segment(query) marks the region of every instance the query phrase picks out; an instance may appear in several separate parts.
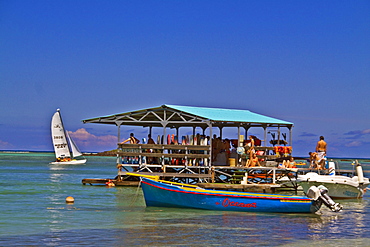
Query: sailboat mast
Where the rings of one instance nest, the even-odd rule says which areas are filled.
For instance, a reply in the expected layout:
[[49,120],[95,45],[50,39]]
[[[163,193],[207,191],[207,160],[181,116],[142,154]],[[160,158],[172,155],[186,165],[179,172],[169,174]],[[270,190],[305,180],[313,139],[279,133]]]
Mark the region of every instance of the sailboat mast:
[[59,114],[60,119],[63,129],[64,137],[66,141],[67,145],[68,153],[69,153],[69,157],[72,157],[70,147],[70,143],[68,138],[67,137],[69,136],[66,130],[65,129],[62,117],[60,111],[59,107],[57,110]]

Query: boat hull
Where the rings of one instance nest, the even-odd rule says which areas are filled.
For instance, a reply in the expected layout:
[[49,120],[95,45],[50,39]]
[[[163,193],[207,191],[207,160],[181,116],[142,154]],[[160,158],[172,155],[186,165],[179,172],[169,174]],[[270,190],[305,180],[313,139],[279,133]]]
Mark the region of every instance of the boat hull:
[[142,187],[146,204],[147,206],[162,207],[189,208],[212,210],[231,211],[256,212],[292,213],[315,213],[321,206],[321,202],[312,200],[306,197],[255,193],[230,191],[208,190],[197,188],[182,187],[155,181],[147,178],[142,178]]
[[328,194],[331,198],[336,199],[354,199],[361,198],[363,197],[365,192],[363,188],[350,185],[346,184],[328,183],[313,181],[307,181],[303,182],[299,182],[305,193],[312,186],[316,186],[323,185],[329,190]]
[[74,160],[68,161],[52,162],[49,164],[60,165],[76,165],[85,164],[87,160],[86,159],[83,159],[79,160]]
[[354,199],[361,198],[364,196],[366,189],[369,184],[369,179],[365,177],[365,182],[360,184],[356,176],[351,178],[349,177],[337,175],[319,175],[315,173],[308,173],[305,175],[299,175],[296,181],[302,187],[305,193],[312,186],[316,186],[323,185],[329,190],[328,194],[331,198],[338,199]]

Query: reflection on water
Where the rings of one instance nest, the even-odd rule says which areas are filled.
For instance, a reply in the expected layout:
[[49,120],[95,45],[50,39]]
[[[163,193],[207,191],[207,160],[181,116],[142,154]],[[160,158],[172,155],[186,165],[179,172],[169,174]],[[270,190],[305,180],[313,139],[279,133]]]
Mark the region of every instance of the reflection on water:
[[[266,246],[274,245],[291,246],[323,245],[328,246],[369,246],[370,227],[368,223],[370,219],[369,194],[362,200],[345,200],[339,201],[344,207],[343,212],[335,213],[323,207],[318,214],[280,214],[231,212],[145,207],[141,189],[136,187],[131,188],[81,185],[81,179],[86,178],[105,178],[114,177],[117,172],[112,158],[91,157],[88,164],[84,166],[54,166],[47,164],[51,161],[49,156],[15,157],[8,156],[3,161],[0,154],[0,175],[2,179],[0,194],[1,205],[0,216],[0,246],[18,245],[23,246],[66,245],[74,246],[78,245],[147,246]],[[74,196],[75,204],[65,204],[66,196]],[[21,162],[24,158],[28,162]]]

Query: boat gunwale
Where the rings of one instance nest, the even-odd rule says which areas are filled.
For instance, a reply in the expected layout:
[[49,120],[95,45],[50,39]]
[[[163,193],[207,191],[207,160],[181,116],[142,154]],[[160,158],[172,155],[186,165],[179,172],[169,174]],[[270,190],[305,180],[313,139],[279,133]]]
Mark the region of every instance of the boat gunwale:
[[[215,191],[211,190],[199,189],[186,188],[170,184],[166,184],[166,185],[174,188],[168,188],[164,186],[159,186],[152,182],[156,182],[162,184],[164,183],[150,179],[146,178],[141,182],[153,187],[169,191],[182,193],[193,194],[205,195],[216,196],[225,196],[241,198],[259,199],[282,200],[287,200],[300,201],[305,203],[313,201],[309,198],[291,195],[286,195],[282,196],[281,194],[277,195],[269,194],[264,194],[244,192],[240,192],[222,191],[219,190]],[[144,180],[150,180],[151,182],[147,182]]]

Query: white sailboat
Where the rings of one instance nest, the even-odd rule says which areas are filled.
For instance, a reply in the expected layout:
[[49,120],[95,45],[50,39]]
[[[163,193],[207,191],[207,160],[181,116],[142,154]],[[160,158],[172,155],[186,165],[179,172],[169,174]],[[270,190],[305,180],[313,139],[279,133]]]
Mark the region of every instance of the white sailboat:
[[49,164],[85,164],[87,159],[74,159],[77,157],[82,155],[78,148],[69,135],[67,131],[65,131],[61,117],[60,110],[61,109],[57,109],[57,112],[53,115],[51,125],[52,140],[53,142],[56,159],[56,161]]

